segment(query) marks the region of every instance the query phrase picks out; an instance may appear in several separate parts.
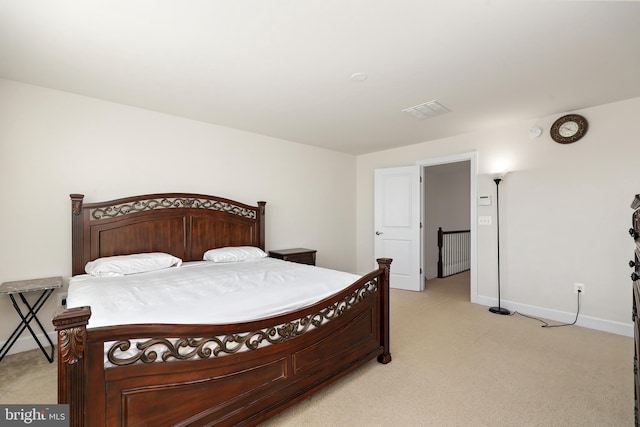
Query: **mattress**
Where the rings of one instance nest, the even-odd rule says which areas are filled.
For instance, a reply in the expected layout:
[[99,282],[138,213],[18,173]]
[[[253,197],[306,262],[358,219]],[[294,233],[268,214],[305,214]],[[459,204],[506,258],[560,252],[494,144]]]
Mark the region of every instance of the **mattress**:
[[220,263],[206,261],[186,263],[181,266],[143,273],[115,277],[75,276],[70,279],[67,301],[67,308],[90,306],[92,312],[88,327],[93,328],[116,325],[150,323],[195,324],[226,324],[257,320],[301,309],[340,291],[359,279],[358,275],[270,258],[262,258],[240,262]]

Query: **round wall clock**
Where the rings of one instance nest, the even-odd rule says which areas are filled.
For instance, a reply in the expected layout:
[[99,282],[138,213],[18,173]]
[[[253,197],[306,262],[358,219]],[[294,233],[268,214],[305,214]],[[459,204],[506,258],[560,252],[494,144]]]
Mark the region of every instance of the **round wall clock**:
[[588,127],[588,122],[583,116],[575,114],[569,114],[561,117],[555,121],[551,127],[550,132],[552,139],[557,142],[563,144],[567,144],[575,142],[582,138],[586,134]]

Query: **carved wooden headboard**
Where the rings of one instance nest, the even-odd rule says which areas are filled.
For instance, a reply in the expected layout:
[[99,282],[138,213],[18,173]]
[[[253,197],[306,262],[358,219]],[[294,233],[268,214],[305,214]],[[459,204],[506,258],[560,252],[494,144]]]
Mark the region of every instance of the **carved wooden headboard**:
[[167,252],[186,261],[202,260],[205,250],[220,247],[250,245],[265,249],[265,202],[258,202],[258,206],[251,206],[238,202],[214,196],[185,193],[163,193],[129,197],[110,201],[83,204],[84,195],[71,193],[72,209],[72,275],[82,274],[86,263],[99,257],[147,252]]

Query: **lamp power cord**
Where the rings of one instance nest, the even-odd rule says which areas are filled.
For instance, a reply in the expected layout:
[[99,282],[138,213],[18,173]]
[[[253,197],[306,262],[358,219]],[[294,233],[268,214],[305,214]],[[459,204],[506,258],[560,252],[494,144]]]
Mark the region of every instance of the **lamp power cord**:
[[542,323],[541,327],[546,328],[560,327],[569,326],[575,325],[577,321],[579,315],[580,309],[580,302],[581,290],[578,290],[577,295],[577,310],[575,318],[573,322],[571,323],[554,324],[552,325],[547,322],[546,321],[536,317],[527,315],[515,311],[510,315],[518,314],[521,316],[536,320]]

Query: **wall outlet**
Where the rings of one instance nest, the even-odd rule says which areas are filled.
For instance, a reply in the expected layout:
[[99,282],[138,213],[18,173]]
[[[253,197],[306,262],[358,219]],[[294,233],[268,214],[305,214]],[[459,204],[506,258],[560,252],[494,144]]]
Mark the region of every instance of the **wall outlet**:
[[585,285],[581,283],[574,283],[574,293],[576,294],[580,292],[581,296],[585,294]]
[[478,224],[481,225],[491,225],[492,223],[492,217],[490,216],[478,216]]
[[66,307],[67,301],[67,293],[59,293],[57,296],[58,306],[61,307]]

